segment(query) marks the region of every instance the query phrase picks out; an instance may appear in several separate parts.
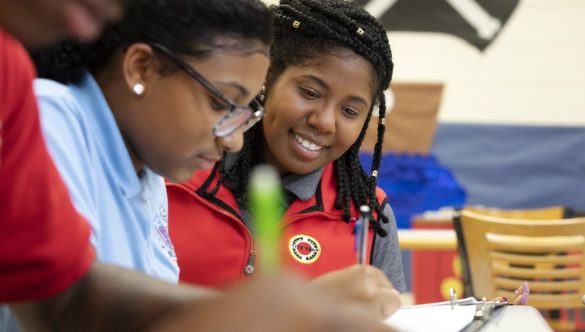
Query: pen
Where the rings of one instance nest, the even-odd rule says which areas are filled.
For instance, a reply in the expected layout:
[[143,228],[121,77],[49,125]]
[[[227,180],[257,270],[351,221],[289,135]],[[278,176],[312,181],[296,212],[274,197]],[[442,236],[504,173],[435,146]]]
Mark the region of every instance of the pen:
[[357,258],[358,264],[366,264],[368,231],[369,226],[369,222],[370,208],[363,204],[360,208],[360,216],[356,222],[355,237],[355,249],[357,254]]
[[259,253],[258,257],[262,271],[268,274],[272,274],[279,270],[281,254],[280,250],[281,236],[281,226],[280,224],[283,212],[282,196],[279,178],[277,172],[271,167],[267,165],[260,165],[253,170],[250,178],[249,193],[250,210],[255,219],[255,224]]

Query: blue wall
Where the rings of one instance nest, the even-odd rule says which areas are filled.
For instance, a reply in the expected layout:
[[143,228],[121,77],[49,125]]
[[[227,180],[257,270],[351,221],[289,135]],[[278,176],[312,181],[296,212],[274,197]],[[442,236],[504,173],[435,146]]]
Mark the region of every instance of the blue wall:
[[559,204],[569,206],[579,210],[585,210],[585,127],[550,127],[495,125],[440,124],[437,131],[432,152],[442,164],[452,171],[467,193],[467,204],[480,204],[505,208],[525,208],[540,207]]

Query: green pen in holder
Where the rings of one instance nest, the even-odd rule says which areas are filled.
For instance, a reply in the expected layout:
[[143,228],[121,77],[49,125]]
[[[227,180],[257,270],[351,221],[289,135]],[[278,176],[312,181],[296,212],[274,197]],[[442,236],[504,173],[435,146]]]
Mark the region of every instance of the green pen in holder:
[[259,265],[264,274],[272,274],[279,270],[280,266],[281,252],[281,220],[284,210],[282,196],[282,192],[278,175],[275,169],[267,165],[259,165],[252,172],[249,184],[249,200],[250,210],[254,218],[257,240]]

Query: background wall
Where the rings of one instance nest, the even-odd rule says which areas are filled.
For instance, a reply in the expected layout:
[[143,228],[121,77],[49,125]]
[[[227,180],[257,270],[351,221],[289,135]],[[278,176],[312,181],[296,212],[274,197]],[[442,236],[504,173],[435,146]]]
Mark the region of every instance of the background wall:
[[438,81],[444,84],[443,99],[439,113],[439,124],[432,151],[446,167],[452,170],[468,194],[468,203],[499,206],[505,208],[526,208],[562,204],[581,210],[585,209],[585,67],[585,34],[579,31],[585,31],[585,0],[522,0],[489,46],[482,52],[465,41],[452,35],[414,32],[391,32],[390,36],[396,57],[396,81]]
[[494,40],[483,53],[461,39],[447,34],[393,31],[389,34],[396,62],[395,81],[439,81],[445,85],[444,97],[439,116],[440,122],[463,123],[487,123],[537,125],[585,126],[585,0],[522,0]]

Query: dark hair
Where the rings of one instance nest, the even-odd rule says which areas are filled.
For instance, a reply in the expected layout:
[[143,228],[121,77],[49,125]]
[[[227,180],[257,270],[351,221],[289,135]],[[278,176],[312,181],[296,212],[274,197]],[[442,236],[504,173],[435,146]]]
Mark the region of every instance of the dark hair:
[[[32,54],[40,77],[52,79],[65,83],[73,83],[79,81],[86,70],[94,73],[104,68],[117,51],[122,51],[131,44],[140,42],[162,44],[175,53],[197,57],[204,57],[214,49],[220,48],[246,50],[252,47],[250,41],[256,39],[269,46],[271,38],[271,13],[264,3],[258,0],[125,0],[124,17],[121,21],[107,27],[100,39],[93,43],[86,44],[75,41],[66,41],[51,49]],[[232,39],[229,44],[219,42],[218,37],[227,37]]]
[[[372,65],[376,81],[374,95],[375,101],[370,109],[364,126],[356,142],[334,164],[338,190],[335,204],[335,208],[343,211],[343,220],[350,221],[351,200],[358,206],[366,204],[378,215],[374,228],[379,235],[385,236],[386,232],[380,226],[380,221],[389,222],[382,212],[376,196],[377,174],[380,166],[381,152],[385,127],[386,104],[383,92],[387,89],[391,80],[393,69],[392,56],[386,31],[378,21],[357,4],[342,0],[281,0],[280,5],[273,8],[273,43],[271,47],[271,65],[268,72],[265,92],[269,95],[271,86],[288,66],[303,64],[325,53],[330,53],[337,48],[349,49],[362,56]],[[245,195],[250,168],[263,161],[261,150],[264,140],[261,124],[246,132],[244,146],[233,167],[226,169],[224,160],[216,166],[215,171],[220,170],[220,176],[228,184],[239,183],[233,189],[236,195]],[[359,150],[375,107],[379,108],[378,132],[371,170],[369,174],[364,171],[359,160]],[[215,194],[219,187],[219,183],[210,193]]]

